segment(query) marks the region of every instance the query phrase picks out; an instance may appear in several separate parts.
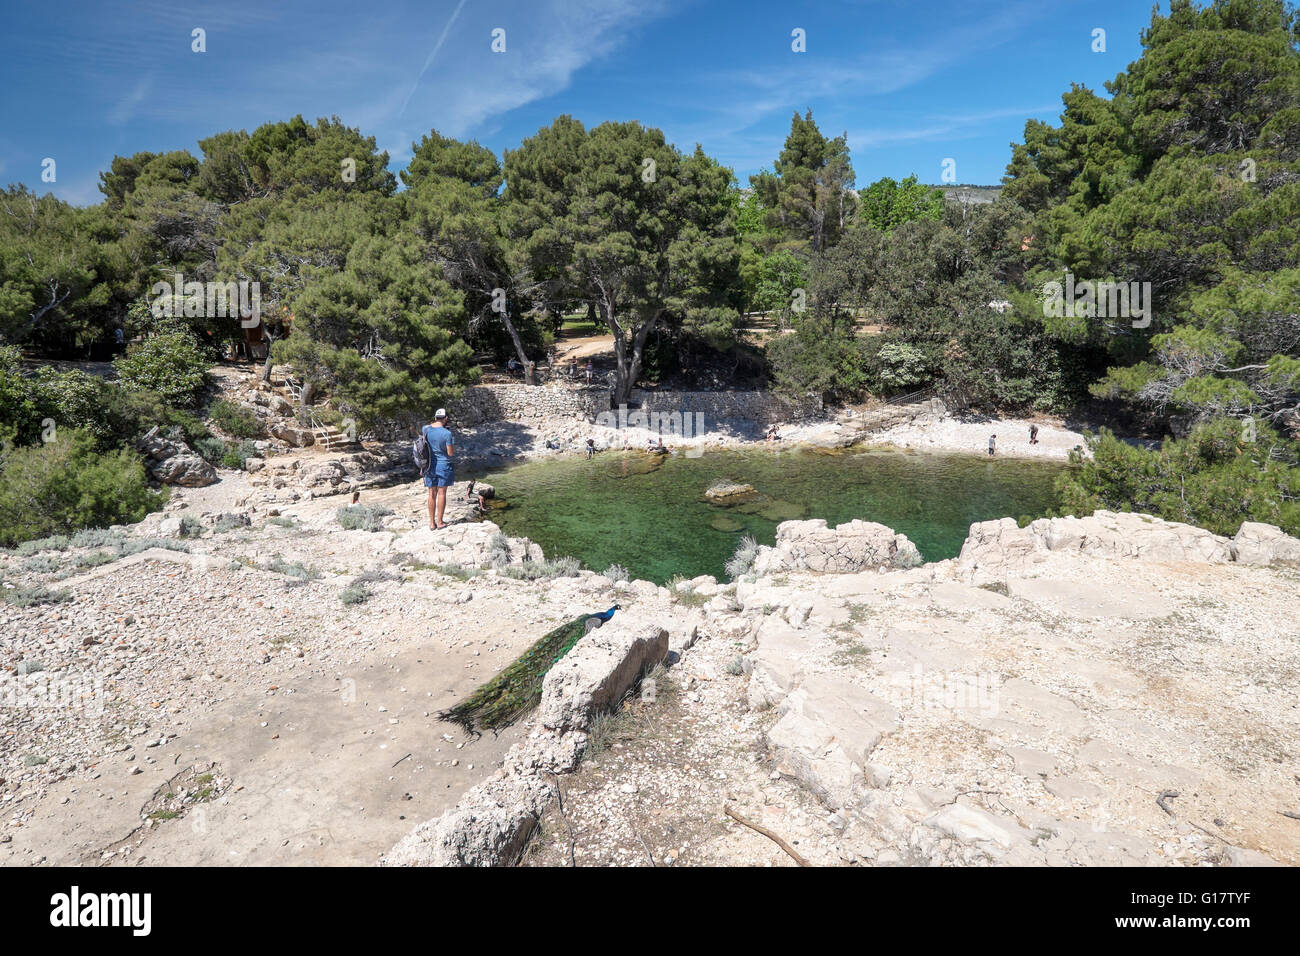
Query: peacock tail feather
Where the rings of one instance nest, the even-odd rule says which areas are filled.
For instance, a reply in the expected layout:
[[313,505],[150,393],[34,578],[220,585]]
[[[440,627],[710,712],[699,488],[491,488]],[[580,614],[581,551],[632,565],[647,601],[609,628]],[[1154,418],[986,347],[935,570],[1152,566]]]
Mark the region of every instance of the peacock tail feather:
[[512,724],[537,706],[542,696],[542,684],[546,673],[571,650],[585,633],[604,622],[599,616],[583,615],[550,631],[489,681],[478,688],[462,702],[438,714],[441,719],[456,723],[472,734],[486,729],[497,731]]

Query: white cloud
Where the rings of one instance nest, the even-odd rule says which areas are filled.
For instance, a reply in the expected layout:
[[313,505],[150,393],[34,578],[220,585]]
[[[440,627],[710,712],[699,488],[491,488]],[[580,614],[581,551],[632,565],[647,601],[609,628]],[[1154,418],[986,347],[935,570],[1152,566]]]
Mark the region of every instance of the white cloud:
[[[612,53],[640,26],[666,12],[668,3],[648,0],[546,0],[505,12],[472,7],[455,20],[442,54],[431,67],[432,52],[408,106],[401,112],[404,118],[418,113],[421,133],[431,126],[448,135],[464,137],[486,122],[532,101],[564,91],[581,68]],[[506,53],[490,53],[491,31],[498,26],[506,30]],[[434,51],[443,45],[440,34]]]
[[138,108],[146,98],[152,86],[153,80],[152,76],[146,76],[136,83],[132,90],[120,98],[107,115],[108,122],[113,125],[124,125],[134,116]]

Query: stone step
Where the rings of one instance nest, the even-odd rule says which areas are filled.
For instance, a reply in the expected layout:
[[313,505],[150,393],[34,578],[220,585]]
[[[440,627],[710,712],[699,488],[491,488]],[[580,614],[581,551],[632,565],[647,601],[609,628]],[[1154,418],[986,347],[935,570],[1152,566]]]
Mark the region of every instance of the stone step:
[[350,439],[335,426],[326,426],[311,429],[316,445],[323,447],[327,450],[332,450],[339,447],[345,447],[360,444],[354,439]]

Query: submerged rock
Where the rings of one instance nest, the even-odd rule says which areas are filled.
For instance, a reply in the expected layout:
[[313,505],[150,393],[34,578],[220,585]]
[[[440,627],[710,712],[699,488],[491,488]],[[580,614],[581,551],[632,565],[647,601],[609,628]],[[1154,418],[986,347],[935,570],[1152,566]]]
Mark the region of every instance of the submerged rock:
[[704,497],[712,503],[724,505],[738,504],[751,498],[757,494],[756,490],[751,484],[735,482],[724,479],[718,479],[704,493]]
[[710,527],[716,530],[726,532],[733,532],[741,530],[744,526],[742,522],[725,514],[721,514],[714,517],[710,522]]
[[606,474],[615,478],[623,478],[651,473],[659,469],[664,463],[666,456],[654,453],[627,451],[613,461],[607,464],[605,470]]
[[806,506],[790,502],[778,500],[770,500],[761,504],[754,512],[769,520],[779,523],[785,521],[803,519],[809,510]]

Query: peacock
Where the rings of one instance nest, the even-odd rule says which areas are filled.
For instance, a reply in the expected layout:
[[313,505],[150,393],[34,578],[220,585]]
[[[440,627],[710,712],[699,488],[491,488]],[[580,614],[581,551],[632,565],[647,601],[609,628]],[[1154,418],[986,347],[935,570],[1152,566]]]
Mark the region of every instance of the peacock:
[[461,703],[439,713],[439,718],[458,724],[471,733],[480,733],[484,729],[497,731],[510,725],[533,709],[541,700],[543,679],[552,666],[571,650],[581,637],[609,621],[621,606],[617,603],[606,611],[580,616],[550,631],[492,679],[477,689]]

